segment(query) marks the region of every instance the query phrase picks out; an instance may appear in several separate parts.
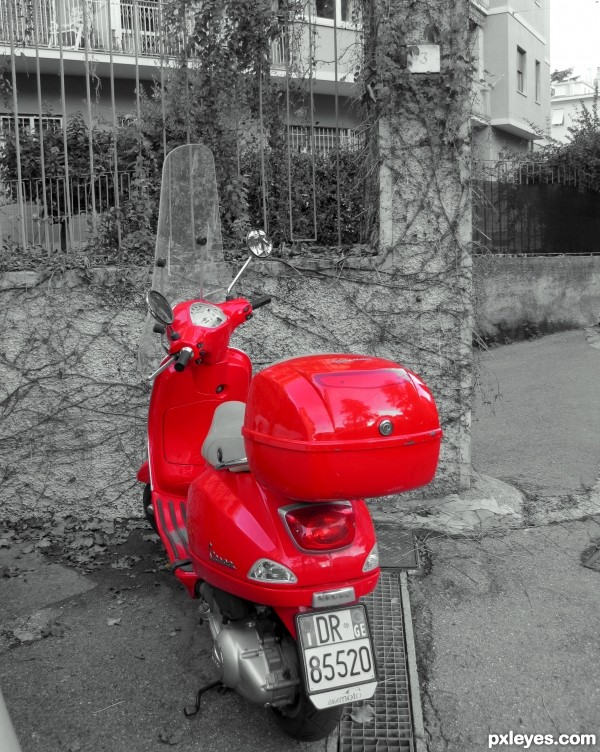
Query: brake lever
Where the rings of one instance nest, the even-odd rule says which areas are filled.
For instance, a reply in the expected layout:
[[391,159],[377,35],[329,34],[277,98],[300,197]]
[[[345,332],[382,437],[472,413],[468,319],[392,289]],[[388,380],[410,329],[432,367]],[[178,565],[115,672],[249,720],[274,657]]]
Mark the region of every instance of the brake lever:
[[178,354],[175,354],[170,356],[168,360],[163,364],[153,373],[147,377],[147,381],[151,381],[154,379],[169,367],[177,358]]

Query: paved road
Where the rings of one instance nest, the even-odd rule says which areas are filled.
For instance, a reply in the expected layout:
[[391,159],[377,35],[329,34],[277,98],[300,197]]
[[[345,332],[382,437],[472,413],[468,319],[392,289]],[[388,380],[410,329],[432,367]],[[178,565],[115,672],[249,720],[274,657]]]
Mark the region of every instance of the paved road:
[[[432,571],[426,578],[411,579],[413,620],[422,662],[420,676],[424,686],[424,707],[430,752],[482,752],[488,748],[488,734],[579,734],[596,733],[598,742],[595,746],[556,745],[552,750],[600,750],[600,573],[581,567],[580,555],[600,538],[600,517],[583,521],[519,531],[480,540],[431,538],[427,544],[432,558]],[[497,748],[506,751],[524,748],[510,745]],[[533,751],[551,748],[533,745]]]
[[481,388],[477,390],[472,438],[473,464],[477,471],[512,483],[522,489],[546,496],[564,495],[591,488],[598,478],[600,465],[600,350],[588,345],[583,331],[577,330],[551,335],[538,339],[492,349],[479,357]]
[[[225,750],[279,752],[323,752],[327,744],[299,744],[282,733],[269,710],[252,706],[232,692],[222,695],[215,691],[205,695],[200,715],[187,720],[182,713],[183,706],[193,701],[199,684],[214,677],[208,626],[197,627],[196,607],[170,573],[160,569],[164,562],[157,544],[143,540],[143,530],[134,531],[127,542],[106,553],[107,567],[85,576],[40,553],[23,553],[23,544],[0,550],[0,571],[13,577],[0,577],[0,683],[24,752],[159,752],[171,746],[179,752],[221,752]],[[45,637],[29,643],[14,638],[15,631],[22,639],[39,635],[40,627]],[[131,568],[113,569],[109,563],[131,564]]]
[[[600,350],[588,346],[583,332],[573,331],[494,349],[482,356],[484,387],[478,401],[473,434],[473,461],[477,471],[512,482],[539,498],[525,502],[538,508],[551,505],[556,516],[562,509],[550,496],[564,496],[564,515],[577,513],[578,499],[587,499],[587,510],[598,511],[584,520],[547,525],[484,537],[429,537],[426,543],[432,565],[429,576],[411,579],[413,614],[421,664],[429,752],[482,752],[489,747],[488,734],[597,734],[597,745],[531,745],[530,749],[582,750],[600,747],[600,573],[581,566],[582,556],[600,544],[600,494],[596,482],[600,460]],[[497,746],[501,750],[523,750],[524,744]],[[596,484],[593,494],[584,493]]]

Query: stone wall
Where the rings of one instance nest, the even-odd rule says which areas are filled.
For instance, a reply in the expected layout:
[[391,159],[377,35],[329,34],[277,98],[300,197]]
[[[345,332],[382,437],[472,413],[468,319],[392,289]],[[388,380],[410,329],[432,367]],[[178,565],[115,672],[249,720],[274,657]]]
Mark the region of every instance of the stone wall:
[[[356,211],[379,217],[378,254],[364,252],[348,257],[343,253],[284,255],[254,267],[240,286],[239,292],[268,292],[273,296],[273,305],[258,312],[254,321],[237,334],[233,343],[247,348],[257,366],[306,352],[351,352],[381,355],[402,363],[425,378],[438,403],[444,434],[439,471],[434,482],[419,494],[427,498],[468,488],[470,480],[470,406],[473,382],[471,261],[468,252],[471,239],[469,121],[472,70],[468,58],[470,0],[433,0],[424,4],[406,0],[376,0],[364,5],[365,54],[362,99],[365,104],[365,137],[370,153],[364,203]],[[144,316],[143,293],[148,285],[145,272],[122,270],[101,278],[89,274],[32,279],[5,278],[0,286],[0,301],[6,344],[0,360],[0,515],[57,512],[111,516],[139,514],[141,493],[134,476],[144,453],[144,428],[148,391],[136,373],[135,347]],[[440,70],[413,66],[423,44],[439,47]]]
[[[149,388],[140,380],[135,353],[145,314],[144,294],[150,284],[146,270],[108,270],[90,276],[74,273],[43,278],[32,273],[13,273],[0,277],[0,303],[2,335],[0,362],[0,519],[65,514],[114,518],[141,514],[141,488],[134,477],[145,453],[145,425]],[[238,291],[248,295],[264,292],[272,295],[273,303],[257,312],[253,320],[237,331],[232,344],[248,351],[258,370],[275,360],[310,352],[349,352],[373,354],[398,360],[417,372],[423,373],[420,355],[429,335],[415,336],[416,309],[411,320],[399,305],[392,273],[374,269],[372,258],[311,262],[301,256],[256,264],[241,281]],[[422,493],[427,497],[451,490],[456,486],[456,438],[451,430],[446,435],[441,467],[435,482]],[[442,333],[429,342],[428,351],[437,352]],[[425,373],[434,394],[444,390]],[[443,424],[449,407],[442,397],[440,404]]]
[[600,320],[600,257],[567,256],[557,257],[517,257],[488,255],[474,259],[474,272],[476,307],[476,331],[484,340],[501,342],[529,335],[598,324]]

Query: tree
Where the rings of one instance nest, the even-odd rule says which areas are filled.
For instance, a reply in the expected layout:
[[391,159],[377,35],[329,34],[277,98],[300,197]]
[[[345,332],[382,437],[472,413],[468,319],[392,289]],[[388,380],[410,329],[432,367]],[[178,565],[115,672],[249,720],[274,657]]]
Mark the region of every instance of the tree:
[[582,102],[573,121],[573,125],[569,129],[569,141],[565,143],[554,141],[538,151],[534,153],[534,160],[544,167],[530,182],[557,182],[567,176],[569,181],[574,180],[579,190],[590,190],[600,192],[600,110],[598,98],[598,87],[596,86],[594,96],[589,106]]
[[577,80],[577,76],[573,76],[573,72],[574,68],[573,67],[561,70],[556,69],[555,71],[551,73],[551,83],[559,83]]

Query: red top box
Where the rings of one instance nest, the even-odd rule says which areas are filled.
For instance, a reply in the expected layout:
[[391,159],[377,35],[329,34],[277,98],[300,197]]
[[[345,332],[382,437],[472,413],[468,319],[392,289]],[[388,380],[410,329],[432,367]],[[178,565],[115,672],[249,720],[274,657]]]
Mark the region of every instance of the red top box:
[[248,395],[243,432],[250,468],[261,485],[293,499],[311,501],[375,497],[411,490],[425,485],[433,479],[437,466],[442,435],[436,405],[429,389],[416,375],[395,362],[380,358],[352,355],[312,355],[280,362],[265,369],[253,378]]

